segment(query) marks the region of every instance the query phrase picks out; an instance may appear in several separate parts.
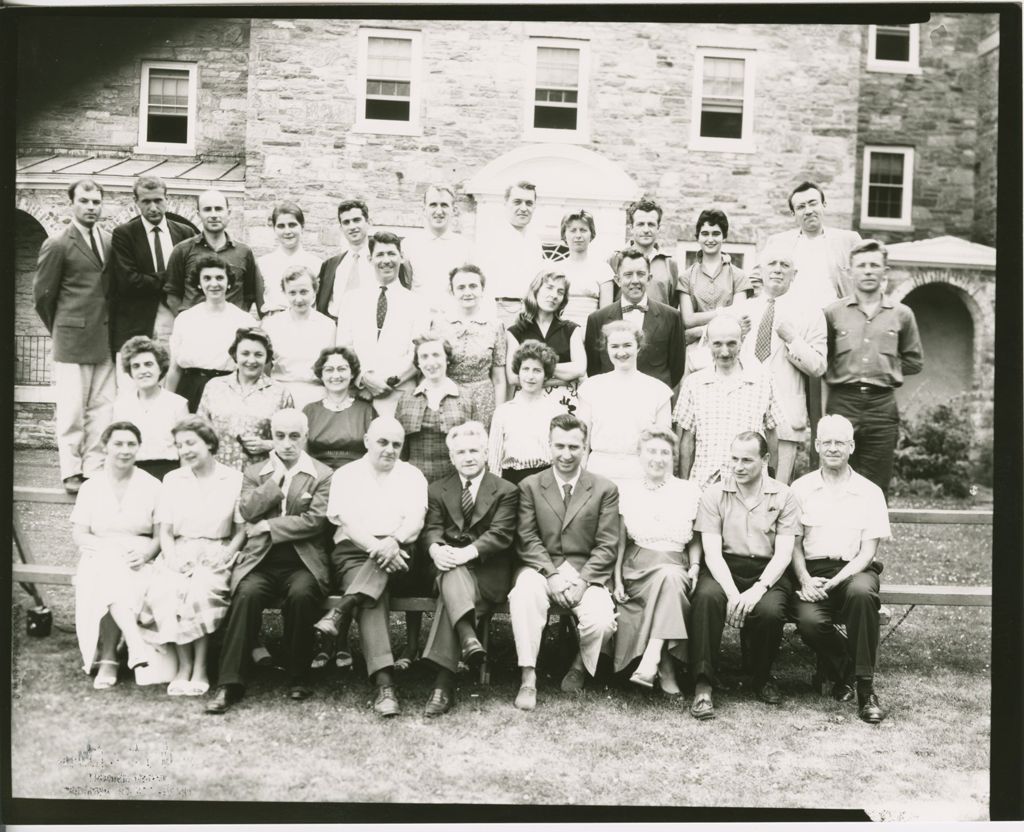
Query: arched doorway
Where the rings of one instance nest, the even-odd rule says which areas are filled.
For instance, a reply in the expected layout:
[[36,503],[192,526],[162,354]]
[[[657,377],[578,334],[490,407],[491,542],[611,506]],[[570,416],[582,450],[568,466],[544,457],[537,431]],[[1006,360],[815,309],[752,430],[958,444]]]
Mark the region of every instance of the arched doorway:
[[926,367],[922,373],[907,377],[897,396],[901,411],[908,413],[939,402],[947,402],[955,396],[971,392],[974,386],[975,360],[975,342],[974,321],[959,288],[946,283],[934,282],[918,286],[906,294],[902,301],[913,310],[919,328]]
[[15,367],[15,384],[46,384],[49,378],[49,334],[35,311],[33,285],[39,251],[43,242],[48,236],[42,225],[27,212],[16,210],[15,215]]
[[475,174],[465,185],[464,192],[474,198],[477,205],[474,230],[464,229],[466,233],[478,241],[486,236],[489,228],[507,222],[503,209],[504,192],[507,186],[521,180],[533,182],[538,188],[537,205],[531,227],[541,238],[546,247],[560,243],[560,220],[571,209],[585,208],[594,215],[597,232],[591,251],[602,259],[623,245],[625,224],[624,205],[640,196],[640,188],[619,166],[594,151],[572,145],[543,144],[519,147],[495,159]]

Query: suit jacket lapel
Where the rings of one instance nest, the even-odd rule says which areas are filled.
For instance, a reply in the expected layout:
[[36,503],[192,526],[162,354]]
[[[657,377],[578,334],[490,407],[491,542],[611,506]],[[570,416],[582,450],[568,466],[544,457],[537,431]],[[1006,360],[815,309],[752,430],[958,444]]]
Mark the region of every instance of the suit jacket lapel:
[[297,507],[298,502],[301,495],[309,491],[312,478],[304,472],[298,472],[292,479],[286,499],[286,514],[291,515],[298,514]]
[[470,522],[467,524],[467,528],[480,520],[490,507],[492,503],[497,489],[492,477],[489,473],[485,473],[479,489],[477,495]]
[[72,225],[69,229],[68,232],[73,242],[86,257],[95,265],[102,267],[97,258],[90,245],[82,236],[76,227]]
[[463,515],[461,504],[461,479],[457,473],[448,477],[444,482],[442,489],[442,499],[447,508],[450,515],[455,522],[463,531],[468,526]]
[[587,477],[585,471],[581,476],[574,489],[570,498],[569,504],[565,512],[562,526],[563,530],[572,520],[588,500],[593,489],[593,484],[591,478]]
[[558,487],[553,473],[549,469],[541,474],[541,490],[544,498],[560,520],[564,519],[566,511],[562,493]]

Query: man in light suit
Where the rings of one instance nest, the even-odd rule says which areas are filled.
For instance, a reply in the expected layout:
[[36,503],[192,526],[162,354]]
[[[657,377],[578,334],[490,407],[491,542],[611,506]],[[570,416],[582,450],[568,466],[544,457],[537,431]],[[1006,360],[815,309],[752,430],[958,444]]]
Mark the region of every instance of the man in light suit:
[[53,374],[56,387],[56,433],[61,476],[67,493],[77,493],[83,480],[99,471],[104,463],[99,437],[110,421],[112,404],[116,392],[115,371],[110,352],[108,281],[103,267],[110,257],[110,236],[95,226],[102,212],[103,190],[92,179],[80,179],[68,187],[72,210],[72,220],[64,232],[45,241],[40,249],[33,289],[36,310],[53,339]]
[[[175,317],[166,303],[163,287],[166,276],[166,265],[173,247],[178,243],[195,235],[191,228],[166,217],[166,185],[159,177],[142,175],[134,184],[133,191],[138,216],[115,228],[111,238],[112,256],[107,264],[110,284],[111,330],[111,347],[116,354],[129,338],[142,335],[153,339],[167,347]],[[118,368],[121,363],[118,357],[114,362]]]
[[325,544],[326,516],[332,470],[305,453],[308,426],[305,414],[292,408],[277,411],[271,418],[272,453],[267,461],[250,464],[245,470],[239,506],[240,513],[246,524],[247,540],[233,568],[230,585],[232,596],[219,663],[218,686],[205,711],[221,715],[243,695],[243,665],[259,633],[263,610],[283,595],[284,638],[290,699],[301,701],[313,694],[306,681],[314,648],[312,628],[319,615],[328,587],[328,564]]
[[478,422],[467,422],[449,430],[446,441],[455,472],[429,486],[427,516],[420,542],[436,567],[439,594],[433,622],[423,657],[440,668],[424,712],[427,717],[441,716],[450,709],[453,697],[454,677],[460,658],[473,668],[487,658],[476,629],[478,617],[506,599],[511,583],[513,556],[512,546],[517,522],[518,492],[517,487],[485,470],[488,440],[484,426]]
[[606,586],[612,575],[618,544],[618,489],[611,481],[583,470],[582,464],[587,438],[587,426],[573,415],[561,414],[552,419],[550,430],[551,468],[522,480],[519,486],[518,538],[517,551],[522,564],[509,597],[510,615],[522,678],[514,706],[522,710],[533,710],[536,705],[536,661],[548,613],[552,603],[572,612],[578,623],[580,648],[560,686],[565,693],[582,691],[586,673],[594,674],[600,653],[616,631],[614,603]]
[[[849,277],[850,251],[862,239],[856,231],[826,227],[824,221],[826,202],[823,190],[814,182],[804,181],[790,193],[788,200],[789,208],[797,222],[798,227],[771,235],[766,242],[765,250],[779,244],[793,252],[797,277],[791,289],[794,296],[819,309],[853,292]],[[751,277],[761,279],[760,263],[752,271]]]
[[[324,261],[319,271],[316,304],[316,310],[337,320],[343,307],[341,300],[343,296],[358,289],[372,286],[375,280],[375,271],[371,261],[372,251],[368,241],[370,222],[368,207],[361,199],[342,200],[338,207],[337,217],[347,248]],[[412,285],[412,275],[403,260],[399,265],[397,276],[399,284],[408,290]]]
[[619,259],[616,281],[620,288],[619,299],[589,315],[584,340],[587,357],[587,372],[589,376],[611,371],[612,366],[606,351],[602,347],[601,331],[604,324],[614,320],[631,320],[642,325],[643,339],[637,362],[637,369],[674,389],[683,375],[685,364],[685,349],[681,319],[678,311],[649,297],[647,293],[650,280],[650,268],[646,256],[636,250],[625,250]]
[[762,366],[771,376],[774,395],[784,418],[775,426],[778,442],[776,479],[785,484],[790,484],[798,447],[805,442],[809,434],[808,410],[806,400],[807,378],[821,378],[827,367],[826,325],[823,311],[801,302],[790,290],[796,272],[792,252],[781,243],[774,243],[761,254],[762,295],[734,304],[735,314],[748,316],[751,324],[740,351],[740,361],[744,367]]

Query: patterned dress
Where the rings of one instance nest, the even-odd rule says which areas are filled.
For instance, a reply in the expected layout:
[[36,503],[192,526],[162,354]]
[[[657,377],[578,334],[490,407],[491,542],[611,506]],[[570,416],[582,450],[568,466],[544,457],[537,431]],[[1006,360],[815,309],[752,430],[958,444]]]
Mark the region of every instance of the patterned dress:
[[450,320],[441,326],[442,332],[452,346],[453,355],[448,367],[448,375],[459,387],[462,394],[472,402],[477,419],[489,428],[496,404],[494,386],[490,376],[494,367],[504,368],[506,359],[506,342],[504,325],[495,319],[475,320]]
[[217,463],[212,474],[201,479],[188,467],[168,472],[162,484],[157,521],[168,526],[176,539],[172,553],[162,552],[154,562],[151,581],[139,619],[143,635],[151,643],[188,644],[217,629],[227,612],[230,599],[229,580],[234,558],[227,555],[226,549],[237,515],[242,479],[240,472]]
[[249,463],[267,459],[269,454],[247,455],[238,437],[244,435],[255,435],[264,439],[270,439],[270,421],[273,414],[279,410],[294,407],[292,396],[284,385],[265,376],[261,377],[257,383],[245,390],[239,385],[237,373],[212,379],[207,384],[196,413],[210,422],[219,439],[219,448],[215,456],[218,462],[240,471]]

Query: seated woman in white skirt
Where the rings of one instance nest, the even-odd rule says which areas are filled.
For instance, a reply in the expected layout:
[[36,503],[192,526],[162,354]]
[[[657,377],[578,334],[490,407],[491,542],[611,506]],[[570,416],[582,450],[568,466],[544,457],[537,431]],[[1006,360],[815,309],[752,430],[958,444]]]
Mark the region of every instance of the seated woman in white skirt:
[[134,465],[142,440],[140,429],[128,421],[111,423],[102,433],[101,440],[106,456],[103,471],[82,484],[71,518],[73,539],[80,553],[75,589],[75,618],[77,635],[85,673],[97,672],[93,687],[98,690],[107,689],[117,684],[119,665],[117,649],[122,634],[127,645],[129,670],[149,663],[152,652],[141,636],[136,619],[143,602],[151,570],[150,563],[159,551],[159,539],[154,536],[160,481]]

